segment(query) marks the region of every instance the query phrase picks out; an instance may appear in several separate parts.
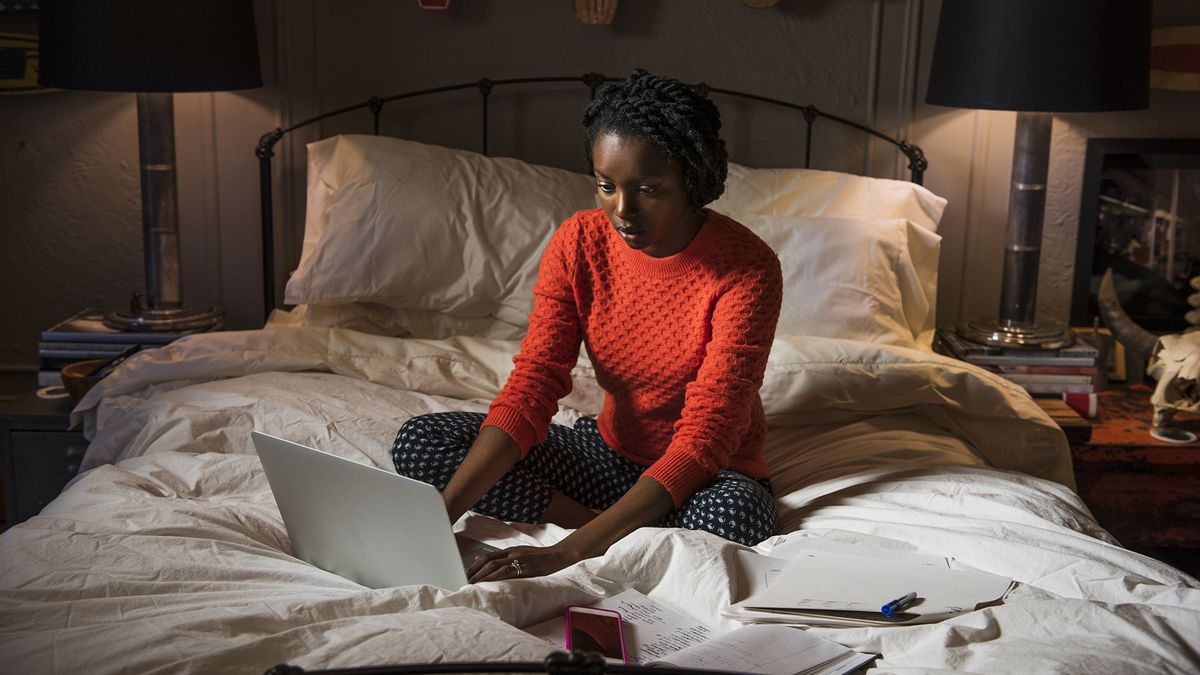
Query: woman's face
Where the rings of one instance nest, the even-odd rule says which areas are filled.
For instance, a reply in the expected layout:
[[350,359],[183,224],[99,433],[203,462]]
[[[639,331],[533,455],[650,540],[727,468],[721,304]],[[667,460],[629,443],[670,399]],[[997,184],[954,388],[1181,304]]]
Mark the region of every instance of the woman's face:
[[630,247],[654,257],[666,257],[682,251],[696,234],[703,220],[703,212],[691,209],[681,166],[656,147],[640,138],[606,132],[598,137],[593,147],[593,165],[599,199],[612,225]]

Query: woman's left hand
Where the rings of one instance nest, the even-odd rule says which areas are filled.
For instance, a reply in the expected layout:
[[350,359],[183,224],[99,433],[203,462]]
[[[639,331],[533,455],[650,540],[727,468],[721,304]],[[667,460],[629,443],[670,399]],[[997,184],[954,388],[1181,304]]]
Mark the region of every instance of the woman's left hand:
[[553,573],[579,561],[582,557],[557,544],[548,547],[518,546],[487,553],[477,558],[467,569],[467,574],[471,583],[506,580],[541,576]]

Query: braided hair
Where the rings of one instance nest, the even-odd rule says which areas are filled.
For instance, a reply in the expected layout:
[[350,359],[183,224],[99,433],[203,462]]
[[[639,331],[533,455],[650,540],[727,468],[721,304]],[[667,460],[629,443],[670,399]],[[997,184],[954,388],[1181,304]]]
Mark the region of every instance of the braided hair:
[[586,129],[585,152],[589,170],[593,169],[592,150],[597,138],[607,133],[638,137],[651,143],[681,165],[691,207],[698,209],[715,200],[723,193],[727,172],[728,154],[719,133],[721,124],[719,111],[713,103],[695,89],[672,78],[651,74],[639,67],[624,82],[607,84],[597,90],[595,97],[582,113],[582,122]]

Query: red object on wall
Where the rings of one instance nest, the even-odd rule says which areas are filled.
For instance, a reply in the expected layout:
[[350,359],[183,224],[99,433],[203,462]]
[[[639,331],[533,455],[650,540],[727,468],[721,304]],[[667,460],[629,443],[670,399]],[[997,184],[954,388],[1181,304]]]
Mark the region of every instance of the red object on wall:
[[417,0],[418,6],[423,10],[444,10],[448,9],[451,0]]

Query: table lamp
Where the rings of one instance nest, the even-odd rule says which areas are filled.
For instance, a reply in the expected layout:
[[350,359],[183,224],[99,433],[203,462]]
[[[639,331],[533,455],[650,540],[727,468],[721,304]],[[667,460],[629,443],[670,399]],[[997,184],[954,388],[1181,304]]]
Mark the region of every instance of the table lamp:
[[944,0],[941,7],[926,101],[931,104],[957,107],[1017,111],[999,319],[971,319],[959,325],[958,333],[970,341],[999,347],[1057,349],[1074,343],[1074,333],[1065,325],[1034,320],[1053,113],[1142,109],[1148,106],[1151,5],[1150,0]]
[[49,88],[137,92],[137,105],[146,291],[143,297],[136,293],[129,311],[111,309],[105,313],[105,324],[121,330],[181,331],[211,328],[221,322],[223,314],[219,308],[189,308],[182,303],[178,213],[176,184],[173,92],[198,92],[254,88],[262,85],[252,3],[248,0],[44,0],[39,7],[39,84]]

